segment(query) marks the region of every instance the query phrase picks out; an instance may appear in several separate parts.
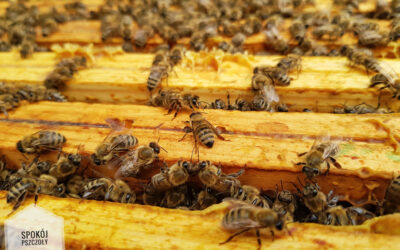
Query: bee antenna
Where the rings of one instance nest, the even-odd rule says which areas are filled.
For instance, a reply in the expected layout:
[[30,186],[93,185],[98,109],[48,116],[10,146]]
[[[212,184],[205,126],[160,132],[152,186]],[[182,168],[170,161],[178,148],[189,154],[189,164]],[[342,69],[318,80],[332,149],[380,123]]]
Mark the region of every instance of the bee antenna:
[[281,188],[283,192],[283,183],[282,178],[280,182],[281,182]]
[[299,177],[297,175],[297,179],[300,185],[304,188],[305,186],[301,181]]

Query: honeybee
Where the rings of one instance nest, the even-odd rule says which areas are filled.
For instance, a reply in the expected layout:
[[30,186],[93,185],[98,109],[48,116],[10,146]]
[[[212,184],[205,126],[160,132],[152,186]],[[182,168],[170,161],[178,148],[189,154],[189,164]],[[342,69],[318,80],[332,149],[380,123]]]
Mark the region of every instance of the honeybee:
[[329,225],[336,225],[343,226],[350,225],[354,225],[348,213],[347,209],[346,209],[341,206],[333,206],[335,207],[328,208],[325,213],[321,222],[322,224]]
[[[254,73],[252,77],[251,86],[252,84],[252,90],[255,91],[263,90],[265,85],[266,86],[269,85],[273,85],[273,82],[270,76],[261,73]],[[256,71],[258,72],[258,70]]]
[[198,152],[199,152],[198,143],[200,143],[205,146],[209,148],[212,148],[214,144],[214,136],[216,135],[219,139],[224,140],[226,140],[225,139],[211,123],[204,118],[200,112],[194,112],[190,114],[190,126],[187,126],[184,128],[185,134],[180,141],[182,141],[187,134],[191,132],[193,133],[193,137],[195,142],[194,149]]
[[22,168],[28,176],[38,177],[42,174],[47,174],[49,171],[51,166],[51,162],[45,161],[38,161],[38,158],[36,158],[28,165],[24,165],[26,164],[22,163]]
[[281,180],[281,185],[282,189],[279,193],[278,190],[278,186],[277,188],[275,201],[273,202],[272,209],[277,213],[280,215],[285,217],[287,223],[288,222],[293,222],[294,220],[294,213],[297,207],[297,204],[296,197],[288,190],[283,189],[283,185]]
[[353,22],[349,13],[345,11],[341,11],[341,12],[335,15],[332,19],[332,24],[336,24],[340,26],[343,30],[343,31],[347,31],[350,26],[352,23]]
[[265,45],[270,46],[276,51],[283,54],[287,52],[289,49],[289,45],[287,41],[280,35],[278,30],[275,25],[269,29],[267,29],[264,33],[266,37]]
[[30,177],[22,177],[16,184],[11,187],[7,194],[7,203],[15,203],[13,207],[13,212],[20,206],[27,196],[29,194],[35,194],[35,204],[38,198],[38,193],[55,195],[58,196],[62,196],[65,191],[65,187],[63,184],[57,185],[57,181],[54,177],[47,175],[42,174],[38,179]]
[[144,145],[141,145],[119,158],[114,165],[120,166],[116,173],[116,177],[138,177],[143,169],[149,168],[154,161],[158,160],[158,156],[160,152],[160,146],[155,142],[150,142],[148,146]]
[[149,184],[145,185],[143,194],[142,199],[144,204],[147,205],[151,205],[160,206],[164,197],[164,193],[157,192],[154,187],[150,182]]
[[250,109],[257,111],[266,110],[268,105],[266,98],[263,92],[261,91],[257,91],[253,99],[251,104],[252,108]]
[[138,144],[138,140],[135,136],[128,134],[119,134],[115,135],[111,135],[107,136],[101,144],[96,147],[95,153],[91,157],[94,164],[98,165],[102,165],[106,163],[111,160],[114,156],[120,152],[124,152],[134,147]]
[[11,94],[3,94],[1,95],[0,96],[0,112],[1,110],[4,114],[7,119],[8,117],[8,113],[7,111],[11,110],[19,106],[19,99]]
[[384,205],[383,209],[385,214],[393,213],[398,212],[400,211],[400,176],[398,176],[390,182],[390,183],[386,190],[385,197]]
[[70,18],[70,20],[77,20],[88,19],[89,17],[89,13],[85,4],[81,2],[77,1],[78,2],[66,3],[64,6],[64,7],[68,13]]
[[51,72],[46,78],[44,82],[45,87],[49,89],[62,89],[66,86],[66,82],[72,79],[73,73],[69,68],[57,68]]
[[137,30],[134,36],[134,43],[136,47],[141,48],[145,47],[149,38],[153,36],[154,32],[153,28],[151,26],[145,25],[139,30]]
[[210,187],[207,188],[203,190],[202,190],[198,193],[196,201],[192,208],[196,209],[201,210],[205,209],[210,206],[217,203],[218,201],[218,200],[215,195],[212,194],[212,191]]
[[4,41],[0,41],[0,52],[7,52],[11,50],[11,46],[8,42]]
[[340,50],[340,53],[348,58],[349,62],[350,62],[350,66],[352,66],[352,64],[356,65],[360,65],[365,66],[366,70],[368,74],[369,70],[376,72],[382,72],[382,68],[377,59],[376,59],[370,55],[363,51],[352,48],[347,45],[343,45]]
[[237,33],[237,34],[233,36],[231,41],[234,47],[238,48],[242,46],[246,38],[246,37],[247,36],[242,33]]
[[177,34],[178,34],[180,38],[185,37],[190,37],[194,31],[194,27],[189,23],[185,23],[178,25],[176,28]]
[[333,113],[340,114],[363,114],[376,113],[383,114],[388,113],[392,113],[391,111],[386,109],[380,108],[380,103],[379,101],[377,107],[364,103],[359,104],[354,106],[349,106],[343,105],[343,107],[333,109]]
[[59,180],[63,180],[67,177],[75,173],[76,171],[80,166],[80,164],[82,160],[82,156],[78,154],[69,154],[66,156],[61,156],[55,164],[53,164],[49,170],[49,174],[53,176]]
[[176,45],[178,46],[173,47],[170,52],[168,57],[171,64],[173,65],[177,65],[182,59],[184,55],[184,48],[182,46]]
[[121,18],[120,25],[120,33],[124,41],[131,41],[131,27],[133,20],[131,16],[127,15],[123,15]]
[[267,200],[260,194],[260,190],[253,186],[247,185],[240,186],[238,185],[231,185],[231,197],[233,198],[258,207],[266,208],[270,208],[270,206]]
[[358,42],[360,45],[367,46],[384,46],[388,44],[390,40],[389,33],[385,31],[377,32],[379,31],[370,30],[366,30],[358,35]]
[[21,58],[26,58],[31,57],[34,51],[35,42],[32,40],[24,39],[20,46],[20,54]]
[[178,161],[178,162],[172,165],[171,167],[167,168],[162,168],[160,173],[159,173],[155,175],[151,178],[151,184],[153,187],[155,192],[163,192],[169,189],[183,184],[188,180],[189,176],[188,170],[189,166],[191,163],[184,161],[185,162]]
[[122,180],[116,179],[118,180],[113,181],[107,188],[104,198],[106,200],[123,203],[134,203],[136,200],[136,193],[132,190],[131,189],[127,183]]
[[259,32],[262,28],[262,21],[255,15],[251,14],[250,16],[249,14],[245,20],[245,22],[241,27],[241,31],[247,36],[249,36]]
[[294,10],[294,6],[293,5],[294,1],[290,0],[276,0],[275,3],[278,10],[283,16],[288,17],[292,16]]
[[16,146],[18,150],[22,153],[34,154],[38,154],[45,150],[57,150],[61,151],[62,146],[67,140],[63,135],[57,132],[51,131],[42,130],[28,136],[26,136],[21,140],[17,142]]
[[321,39],[326,35],[328,36],[329,40],[335,40],[343,36],[344,32],[344,30],[339,25],[333,24],[327,24],[314,28],[314,30],[312,32],[313,36],[317,38],[317,39]]
[[352,225],[360,225],[362,224],[367,220],[371,219],[375,217],[375,214],[363,208],[357,207],[348,207],[346,210],[352,222]]
[[43,174],[42,174],[36,182],[37,188],[36,192],[39,194],[44,194],[51,195],[59,197],[61,197],[65,194],[66,188],[64,184],[58,184],[57,186],[57,180],[54,176]]
[[229,53],[233,53],[235,50],[234,46],[232,44],[225,41],[223,41],[218,44],[218,49],[219,49],[225,52]]
[[[391,30],[389,36],[390,40],[395,41],[400,37],[400,23],[397,21],[393,21],[392,24]],[[3,51],[9,51],[9,45],[5,44],[4,48],[6,49]],[[0,51],[2,51],[2,46],[0,41]]]
[[230,101],[230,96],[228,93],[227,98],[227,109],[230,110],[250,111],[252,110],[252,103],[244,99],[242,99],[239,97],[236,99],[234,104],[231,104]]
[[194,32],[193,32],[190,40],[190,44],[192,48],[196,51],[204,50],[206,47],[205,42],[207,39],[204,31],[196,31]]
[[219,192],[226,193],[230,193],[233,187],[240,186],[240,182],[237,178],[244,173],[243,169],[236,173],[226,174],[222,173],[221,168],[216,166],[209,161],[202,161],[197,164],[197,169],[199,169],[198,173],[198,177],[202,184],[210,188]]
[[393,94],[393,98],[400,98],[399,92],[400,88],[400,79],[395,75],[390,74],[387,72],[383,72],[385,73],[379,73],[373,76],[370,81],[372,83],[368,86],[371,87],[375,87],[373,86],[384,85],[380,89],[388,88]]
[[306,29],[304,23],[299,20],[295,21],[293,21],[293,22],[289,28],[289,31],[291,35],[297,42],[302,43],[303,39],[304,40],[306,33]]
[[8,169],[6,167],[7,164],[5,159],[5,155],[3,155],[0,159],[0,190],[6,190],[9,188],[10,182],[9,184],[9,179],[12,174],[12,172]]
[[184,184],[172,188],[166,191],[163,198],[161,202],[161,206],[169,208],[175,208],[179,207],[183,203],[187,202],[187,198],[188,188],[186,184]]
[[78,70],[82,69],[82,68],[86,67],[87,62],[86,57],[82,56],[75,56],[71,58],[66,58],[62,59],[59,63],[56,64],[56,68],[62,68],[64,67],[69,69],[74,73]]
[[373,14],[373,18],[382,19],[389,19],[392,15],[392,10],[387,0],[376,0],[376,5],[375,10]]
[[260,73],[265,75],[271,78],[272,79],[274,84],[280,86],[286,86],[290,85],[291,79],[284,68],[282,67],[261,66],[260,66],[254,68],[253,73],[256,74]]
[[208,105],[206,105],[206,108],[219,109],[226,109],[226,103],[221,99],[216,99],[215,101]]
[[222,33],[227,36],[231,37],[238,33],[240,30],[240,24],[236,22],[231,22],[231,21],[227,19],[223,19],[221,22],[222,29]]
[[161,61],[156,65],[151,67],[149,75],[147,82],[147,88],[150,92],[157,88],[161,83],[163,79],[167,79],[169,74],[169,72],[171,69],[171,65],[166,61]]
[[195,109],[193,108],[199,108],[199,98],[200,97],[189,94],[185,94],[182,96],[180,95],[182,94],[177,91],[171,90],[162,90],[160,89],[159,93],[151,99],[150,104],[153,106],[161,106],[168,109],[168,113],[166,114],[170,114],[173,110],[175,110],[174,119],[178,114],[181,108],[187,108],[193,110]]
[[394,13],[400,13],[400,1],[398,0],[394,0],[392,1],[391,2],[391,7]]
[[41,23],[42,35],[43,37],[47,37],[48,36],[57,30],[57,23],[55,19],[51,17],[46,17]]
[[280,60],[277,65],[277,67],[284,69],[287,72],[289,72],[293,70],[294,69],[296,69],[298,73],[301,72],[301,56],[294,54],[290,54]]
[[304,165],[302,171],[307,177],[307,178],[311,179],[320,174],[321,174],[321,165],[325,162],[327,166],[327,171],[326,169],[325,176],[329,173],[330,168],[330,164],[333,164],[336,168],[341,169],[341,165],[338,163],[334,157],[338,154],[339,150],[339,146],[337,143],[329,142],[323,142],[319,143],[315,140],[311,148],[308,152],[301,153],[297,156],[305,156],[305,162],[300,162],[296,165]]
[[13,207],[13,211],[15,211],[22,203],[25,199],[28,194],[34,194],[36,191],[36,182],[34,179],[30,178],[22,178],[21,180],[11,187],[7,193],[7,200],[6,198],[7,203],[15,203]]
[[[318,216],[318,221],[323,221],[325,215],[324,212],[330,207],[334,207],[338,201],[338,197],[336,196],[332,197],[334,191],[330,191],[327,196],[322,192],[321,192],[319,187],[318,184],[308,183],[306,185],[301,193],[302,194],[305,206],[309,209],[311,213]],[[298,191],[299,191],[297,187],[295,186]]]
[[112,180],[108,178],[98,178],[88,182],[84,185],[82,194],[82,198],[87,199],[92,199],[99,200],[104,199],[104,197],[107,191],[108,187],[112,184]]
[[224,244],[229,242],[235,237],[252,229],[256,230],[257,239],[258,245],[258,249],[262,248],[261,247],[261,242],[259,229],[265,228],[269,228],[271,232],[272,237],[274,240],[274,230],[282,231],[285,226],[285,220],[278,214],[271,209],[267,208],[262,208],[236,202],[235,201],[234,207],[227,212],[224,216],[222,222],[222,228],[229,230],[240,230],[232,235],[226,240],[219,244]]
[[84,177],[80,175],[76,174],[74,175],[72,175],[67,182],[66,187],[67,194],[69,197],[78,198],[78,199],[81,198],[81,195],[83,191],[83,189],[86,183],[86,181]]

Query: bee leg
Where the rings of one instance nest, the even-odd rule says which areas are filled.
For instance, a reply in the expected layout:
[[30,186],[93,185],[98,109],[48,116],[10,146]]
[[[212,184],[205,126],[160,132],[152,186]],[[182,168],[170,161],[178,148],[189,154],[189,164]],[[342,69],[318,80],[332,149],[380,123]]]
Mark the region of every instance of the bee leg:
[[19,198],[13,208],[12,212],[9,214],[11,214],[17,210],[25,199],[28,193],[26,190]]
[[184,136],[179,140],[179,142],[183,140],[188,133],[193,132],[193,129],[191,127],[187,126],[185,127],[184,127],[183,131],[185,132]]
[[341,169],[342,167],[340,163],[338,163],[336,159],[332,157],[330,157],[330,159],[335,167]]
[[297,154],[299,158],[300,157],[303,156],[309,152],[305,152]]
[[176,111],[172,120],[174,120],[178,114],[180,110],[180,105],[177,105],[176,110]]
[[261,249],[262,244],[260,236],[260,232],[257,228],[256,233],[257,237],[258,249]]
[[272,241],[274,241],[275,235],[273,230],[271,228],[270,233],[271,231]]
[[231,235],[228,239],[223,242],[219,243],[221,245],[227,243],[233,239],[235,237],[246,232],[250,230],[252,228],[247,228],[245,229],[244,229],[241,231],[235,233]]
[[329,161],[325,162],[327,163],[327,169],[324,174],[325,176],[329,174],[330,166],[330,165]]

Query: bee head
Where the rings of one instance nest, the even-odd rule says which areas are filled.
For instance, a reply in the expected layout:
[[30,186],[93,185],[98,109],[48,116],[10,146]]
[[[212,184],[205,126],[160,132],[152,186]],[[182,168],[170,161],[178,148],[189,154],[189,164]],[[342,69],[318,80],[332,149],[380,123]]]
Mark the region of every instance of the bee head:
[[92,154],[91,156],[93,163],[97,165],[101,165],[102,163],[102,161],[95,155],[97,154]]
[[186,169],[188,169],[189,165],[190,164],[186,161],[185,160],[182,164],[182,167]]
[[160,146],[155,142],[150,142],[149,147],[152,148],[155,153],[158,154],[160,153]]
[[68,156],[68,160],[72,162],[75,166],[79,166],[82,159],[81,155],[77,154],[69,154]]
[[282,230],[284,225],[282,221],[280,219],[277,223],[276,221],[275,228],[278,230]]
[[312,178],[320,174],[319,170],[318,168],[314,168],[305,166],[302,169],[302,171],[308,178]]
[[207,165],[207,162],[205,161],[203,161],[199,163],[199,165],[200,169],[204,169]]
[[22,145],[22,141],[18,141],[16,145],[16,146],[19,152],[20,151],[21,153],[25,153],[26,152],[23,147]]

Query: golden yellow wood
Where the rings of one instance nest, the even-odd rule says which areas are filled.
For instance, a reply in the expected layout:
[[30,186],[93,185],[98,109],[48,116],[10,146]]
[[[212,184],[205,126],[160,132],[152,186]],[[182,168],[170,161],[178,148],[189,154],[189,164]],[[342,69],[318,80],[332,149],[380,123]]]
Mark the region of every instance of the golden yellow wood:
[[[158,249],[192,249],[196,248],[207,249],[257,249],[257,243],[255,232],[250,232],[238,237],[224,245],[218,245],[232,234],[222,229],[220,225],[223,215],[227,211],[226,204],[215,205],[203,211],[187,211],[176,209],[169,209],[140,205],[130,205],[107,202],[56,198],[40,194],[37,205],[55,214],[64,218],[65,249],[131,249],[135,248]],[[263,249],[270,248],[286,249],[290,248],[319,249],[323,248],[344,249],[353,247],[375,249],[391,249],[395,246],[400,244],[400,214],[394,214],[371,220],[360,226],[354,226],[340,227],[293,223],[288,225],[291,236],[285,232],[277,233],[273,242],[268,230],[262,230],[262,243]],[[7,219],[12,207],[5,203],[5,199],[0,199],[0,225]],[[33,203],[33,199],[27,199],[18,211]],[[5,196],[6,192],[0,192],[0,195]]]
[[[341,151],[337,159],[343,166],[342,170],[331,168],[330,176],[322,176],[319,181],[323,190],[328,191],[332,189],[352,200],[368,199],[373,192],[379,197],[383,197],[386,186],[391,178],[399,173],[398,165],[400,157],[389,144],[387,132],[378,129],[369,120],[377,120],[392,128],[392,133],[399,134],[399,116],[395,114],[387,115],[367,115],[363,116],[303,113],[274,113],[207,110],[205,117],[220,130],[227,141],[217,140],[211,150],[200,146],[200,159],[206,159],[222,165],[225,172],[232,172],[244,167],[246,172],[241,179],[244,183],[251,184],[264,189],[273,189],[282,179],[287,183],[291,181],[297,182],[296,176],[302,176],[301,167],[294,164],[302,160],[296,154],[308,151],[316,138],[322,139],[327,136],[340,143]],[[168,162],[191,159],[193,140],[191,134],[179,143],[183,135],[184,120],[188,120],[188,113],[181,113],[174,121],[171,114],[167,117],[165,109],[132,105],[116,105],[76,103],[57,103],[43,102],[38,104],[24,105],[9,114],[9,120],[1,119],[0,126],[1,153],[6,154],[16,164],[24,159],[16,150],[15,145],[23,136],[44,129],[56,130],[65,135],[68,141],[63,149],[67,152],[76,152],[80,145],[80,153],[87,155],[93,153],[97,145],[111,132],[106,121],[109,118],[117,118],[122,121],[134,121],[131,132],[139,139],[141,145],[160,139],[159,144],[169,152],[161,152],[160,158]],[[94,169],[108,176],[113,176],[115,168],[98,167]],[[144,181],[158,170],[143,175]],[[192,159],[198,161],[195,153]]]
[[[375,88],[368,88],[372,74],[368,75],[362,67],[349,68],[347,59],[343,58],[313,57],[303,57],[302,62],[302,71],[298,74],[294,72],[290,74],[292,78],[291,85],[286,87],[276,87],[277,91],[281,98],[289,107],[289,111],[301,111],[305,108],[320,112],[332,112],[333,108],[343,105],[355,105],[363,102],[376,106],[379,89]],[[253,67],[261,65],[276,65],[281,57],[275,56],[256,56],[226,55],[220,52],[200,53],[188,52],[185,60],[170,73],[168,83],[164,80],[162,86],[186,91],[200,96],[203,101],[210,102],[218,98],[225,100],[228,92],[231,94],[233,103],[237,96],[251,100],[251,79]],[[80,70],[68,84],[64,93],[73,101],[78,101],[112,103],[125,103],[146,104],[150,95],[146,86],[153,55],[149,54],[122,54],[111,57],[96,57],[94,62],[86,69]],[[60,60],[55,53],[35,53],[31,59],[21,60],[18,53],[0,53],[0,81],[7,82],[41,84],[49,73],[53,70],[55,64]],[[391,98],[391,94],[387,93],[382,96],[382,107],[390,107],[396,112],[399,107],[399,102]],[[384,60],[385,67],[400,68],[400,61]]]

